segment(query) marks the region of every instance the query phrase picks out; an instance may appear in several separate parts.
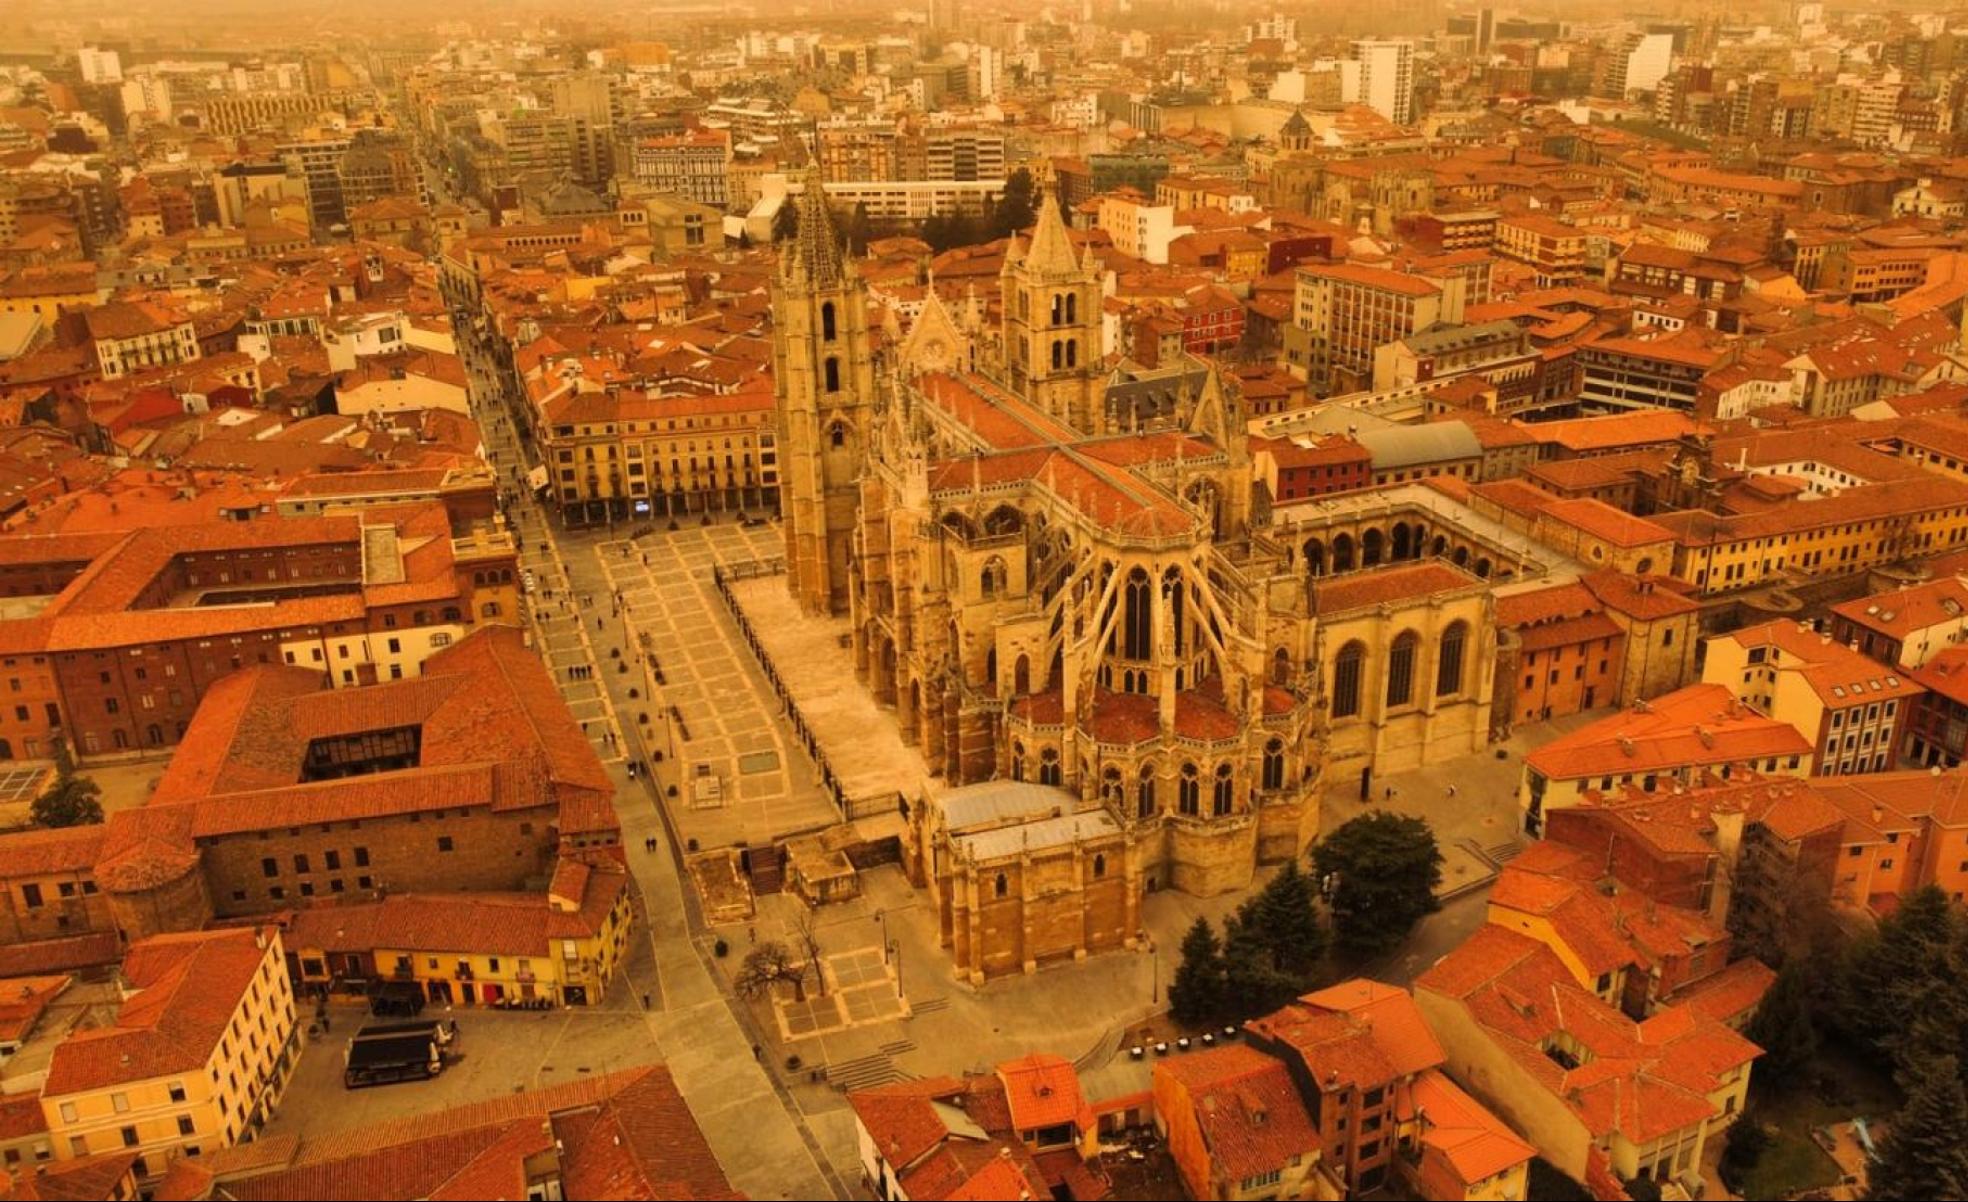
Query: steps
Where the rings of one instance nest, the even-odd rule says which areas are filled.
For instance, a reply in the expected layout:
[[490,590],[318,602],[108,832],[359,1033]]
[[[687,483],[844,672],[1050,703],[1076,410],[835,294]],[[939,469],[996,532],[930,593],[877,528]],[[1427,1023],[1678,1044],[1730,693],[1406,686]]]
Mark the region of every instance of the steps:
[[884,1051],[827,1065],[826,1073],[829,1083],[842,1092],[850,1092],[898,1082],[917,1079],[915,1075],[907,1073],[897,1067],[889,1054]]
[[943,995],[938,995],[920,1000],[911,1000],[910,1005],[911,1013],[918,1016],[948,1009],[950,1004],[948,997]]

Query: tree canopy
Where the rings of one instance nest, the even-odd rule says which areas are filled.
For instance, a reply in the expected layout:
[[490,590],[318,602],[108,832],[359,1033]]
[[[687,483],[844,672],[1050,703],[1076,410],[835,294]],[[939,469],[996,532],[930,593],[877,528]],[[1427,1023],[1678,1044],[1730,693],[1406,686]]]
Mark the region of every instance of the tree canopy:
[[55,742],[56,777],[50,789],[35,799],[30,808],[30,818],[37,825],[45,827],[66,827],[99,823],[105,819],[100,800],[100,787],[93,779],[77,774],[64,743],[58,738]]
[[1340,950],[1354,957],[1369,956],[1388,949],[1405,937],[1419,919],[1440,907],[1433,893],[1440,883],[1443,860],[1431,828],[1420,818],[1378,810],[1352,819],[1314,845],[1310,858],[1330,909],[1335,939]]

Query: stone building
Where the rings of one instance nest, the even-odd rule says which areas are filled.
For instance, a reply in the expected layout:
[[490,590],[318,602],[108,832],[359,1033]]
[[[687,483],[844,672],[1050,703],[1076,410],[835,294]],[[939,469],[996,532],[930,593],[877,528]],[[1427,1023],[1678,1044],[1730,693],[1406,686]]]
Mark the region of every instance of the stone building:
[[[788,583],[806,611],[849,616],[856,672],[948,787],[1002,779],[1060,788],[1074,801],[1026,830],[1067,847],[1116,847],[1103,863],[1133,891],[1170,886],[1204,896],[1246,887],[1256,865],[1297,855],[1315,829],[1332,657],[1353,646],[1352,682],[1386,701],[1348,720],[1362,753],[1413,763],[1428,754],[1479,747],[1486,733],[1493,621],[1477,577],[1448,561],[1396,563],[1449,552],[1445,530],[1347,528],[1374,550],[1345,562],[1363,584],[1401,573],[1384,610],[1350,606],[1331,636],[1316,616],[1314,580],[1334,559],[1301,557],[1298,544],[1335,537],[1307,510],[1282,538],[1254,469],[1238,392],[1204,360],[1153,389],[1116,389],[1100,354],[1101,268],[1076,250],[1054,205],[1005,258],[1000,328],[957,317],[932,293],[907,337],[870,338],[865,285],[842,255],[825,209],[809,198],[773,292]],[[937,845],[952,856],[970,835],[946,813],[913,820],[944,835],[919,839],[919,883],[954,875],[944,917],[964,972],[1027,966],[1040,957],[999,944],[966,951],[956,918],[973,921],[968,892],[981,883],[981,909],[1024,886],[1022,874],[989,866],[1027,853],[994,837],[973,842],[963,872],[933,859]],[[1078,868],[1051,883],[1089,909],[1100,904]]]
[[1040,963],[1135,945],[1143,881],[1135,844],[1106,809],[1056,787],[1019,782],[993,781],[960,788],[911,804],[903,860],[913,883],[928,888],[936,906],[940,942],[950,950],[960,974],[979,984],[989,976],[1035,969]]

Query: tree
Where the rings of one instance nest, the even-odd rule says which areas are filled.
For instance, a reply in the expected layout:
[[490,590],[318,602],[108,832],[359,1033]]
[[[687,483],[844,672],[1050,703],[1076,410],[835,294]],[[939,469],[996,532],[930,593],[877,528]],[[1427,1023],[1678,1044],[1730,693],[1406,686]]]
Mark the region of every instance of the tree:
[[1754,1114],[1747,1112],[1729,1127],[1725,1147],[1718,1164],[1718,1173],[1730,1191],[1739,1195],[1746,1194],[1745,1182],[1749,1173],[1753,1172],[1772,1141],[1768,1132]]
[[789,949],[782,943],[768,940],[754,947],[746,956],[733,982],[734,989],[741,998],[751,1000],[768,995],[777,984],[789,984],[794,988],[795,1000],[804,1000],[804,985],[808,965],[794,959]]
[[993,240],[1006,237],[1031,225],[1036,217],[1035,200],[1037,191],[1029,169],[1020,168],[1007,179],[1002,197],[988,212],[987,237]]
[[1578,1182],[1540,1156],[1532,1158],[1527,1175],[1526,1198],[1531,1202],[1592,1202],[1594,1196]]
[[1433,892],[1441,880],[1442,859],[1431,828],[1421,819],[1380,810],[1352,819],[1314,845],[1310,856],[1327,898],[1338,948],[1358,959],[1383,951],[1402,940],[1420,918],[1440,908]]
[[1287,1003],[1301,991],[1295,978],[1278,968],[1261,932],[1239,914],[1224,923],[1223,952],[1224,976],[1224,1009],[1229,1016],[1240,1020],[1269,1012]]
[[1944,892],[1930,885],[1906,895],[1892,914],[1852,948],[1843,973],[1839,1001],[1841,1023],[1847,1033],[1890,1055],[1897,1054],[1929,998],[1933,983],[1952,980],[1953,950],[1963,937],[1961,914]]
[[789,241],[797,237],[799,226],[799,216],[797,206],[789,194],[783,200],[774,218],[772,228],[772,242],[777,243]]
[[1221,1013],[1224,995],[1224,965],[1221,945],[1207,918],[1198,917],[1185,935],[1181,945],[1181,957],[1168,993],[1171,1013],[1177,1022],[1187,1026],[1213,1024]]
[[1780,970],[1744,1034],[1765,1051],[1757,1063],[1754,1082],[1781,1085],[1799,1082],[1817,1055],[1819,1043],[1815,1011],[1816,1001],[1812,979],[1814,968],[1795,958]]
[[1903,1105],[1879,1145],[1877,1158],[1871,1163],[1866,1197],[1870,1199],[1968,1198],[1968,1093],[1963,1087],[1956,1059],[1944,1055],[1918,1067]]
[[1310,978],[1325,953],[1327,940],[1315,906],[1315,891],[1311,878],[1299,869],[1295,860],[1288,861],[1257,895],[1244,903],[1238,912],[1238,921],[1267,952],[1272,967],[1295,980],[1301,989],[1310,983]]
[[46,827],[64,827],[102,823],[105,817],[100,803],[100,787],[93,779],[76,774],[72,760],[63,740],[55,739],[56,778],[49,790],[35,799],[31,806],[30,817],[35,824]]

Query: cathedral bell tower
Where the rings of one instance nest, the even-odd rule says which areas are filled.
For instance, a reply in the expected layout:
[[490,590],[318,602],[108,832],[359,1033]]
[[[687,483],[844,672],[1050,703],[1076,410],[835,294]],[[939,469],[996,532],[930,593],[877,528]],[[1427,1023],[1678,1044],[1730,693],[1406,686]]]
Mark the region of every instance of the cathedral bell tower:
[[1036,189],[1042,199],[1033,235],[1021,254],[1008,251],[1001,276],[1004,370],[1013,391],[1044,412],[1087,434],[1099,433],[1104,377],[1101,271],[1088,255],[1084,261],[1074,249],[1047,180]]
[[799,202],[798,236],[780,247],[780,264],[772,289],[776,417],[782,516],[789,584],[805,613],[843,613],[849,607],[849,562],[859,494],[857,485],[868,445],[875,392],[865,284],[844,252],[827,206],[819,173],[809,170]]

